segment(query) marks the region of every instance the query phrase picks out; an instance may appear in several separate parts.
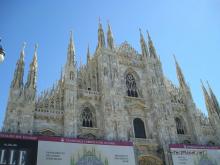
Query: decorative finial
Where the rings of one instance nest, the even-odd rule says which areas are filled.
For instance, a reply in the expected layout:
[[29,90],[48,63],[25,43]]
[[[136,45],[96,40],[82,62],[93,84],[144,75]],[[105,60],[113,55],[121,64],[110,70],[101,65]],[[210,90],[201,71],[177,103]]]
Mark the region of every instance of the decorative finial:
[[102,28],[101,18],[99,17],[98,21],[99,27],[99,29],[103,29]]
[[203,87],[204,87],[204,85],[202,79],[200,79],[200,82]]
[[38,46],[37,42],[35,45],[35,47],[34,51],[37,52]]
[[139,28],[139,32],[142,33],[141,28]]
[[[0,63],[4,61],[5,55],[4,49],[3,48],[1,44],[0,45]],[[0,44],[1,42],[1,37],[0,39]]]
[[33,64],[34,65],[37,67],[37,54],[38,44],[36,42],[34,50]]
[[142,40],[143,38],[143,36],[141,28],[139,28],[140,36]]
[[22,49],[23,52],[26,46],[26,42],[23,42]]
[[82,68],[82,59],[80,55],[80,68]]
[[70,42],[72,42],[73,37],[73,33],[71,29],[70,34]]
[[63,67],[61,67],[61,72],[60,70],[61,74],[60,72],[61,82],[63,79]]
[[107,20],[108,30],[111,34],[111,28],[109,20]]
[[175,54],[173,54],[173,59],[174,57],[175,62],[177,62]]
[[206,81],[207,84],[210,89],[210,85],[208,81]]
[[148,30],[147,29],[148,40],[151,40],[151,38]]
[[87,55],[90,55],[90,50],[89,45],[88,43],[87,51]]
[[87,52],[87,63],[88,65],[88,61],[90,60],[90,54],[89,45],[88,43]]
[[25,56],[24,50],[26,46],[26,42],[23,42],[20,56],[21,59],[24,59],[24,54]]

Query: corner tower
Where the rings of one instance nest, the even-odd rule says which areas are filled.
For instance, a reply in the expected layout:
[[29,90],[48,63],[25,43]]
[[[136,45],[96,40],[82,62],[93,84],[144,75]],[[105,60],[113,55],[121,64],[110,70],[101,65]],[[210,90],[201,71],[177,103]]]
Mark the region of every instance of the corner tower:
[[70,32],[70,38],[68,46],[67,56],[67,60],[65,66],[64,73],[63,77],[60,78],[63,79],[64,93],[64,136],[68,137],[69,136],[76,137],[77,131],[77,119],[76,111],[77,91],[77,71],[75,59],[75,49],[72,32]]
[[30,68],[28,76],[28,79],[25,85],[25,87],[23,83],[24,65],[24,57],[25,53],[24,52],[25,44],[24,44],[20,54],[20,58],[18,59],[16,68],[15,70],[13,79],[11,84],[9,100],[8,101],[6,116],[5,117],[3,131],[11,132],[16,133],[32,133],[33,129],[33,116],[34,118],[33,112],[35,104],[36,89],[36,85],[37,63],[37,54],[36,49],[35,47],[34,57],[32,63],[30,64]]

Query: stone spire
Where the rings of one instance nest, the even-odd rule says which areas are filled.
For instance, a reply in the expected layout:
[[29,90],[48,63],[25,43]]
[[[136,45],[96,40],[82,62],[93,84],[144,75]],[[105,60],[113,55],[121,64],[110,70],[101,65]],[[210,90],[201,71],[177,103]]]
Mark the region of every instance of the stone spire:
[[139,29],[140,33],[140,42],[142,51],[142,55],[146,57],[148,56],[148,48],[144,39],[141,29]]
[[82,68],[83,67],[81,55],[80,57],[80,68]]
[[37,59],[37,50],[38,46],[36,43],[35,47],[33,59],[30,65],[30,67],[28,75],[27,81],[25,85],[25,89],[26,88],[36,89],[36,85],[37,73],[37,66],[38,68]]
[[23,82],[24,66],[24,55],[25,55],[24,51],[26,44],[27,43],[23,43],[23,45],[22,49],[20,53],[20,57],[17,62],[16,67],[14,74],[14,76],[11,86],[13,88],[19,88],[23,87]]
[[203,82],[201,80],[201,84],[202,88],[205,101],[206,107],[208,111],[209,114],[211,115],[213,112],[211,101],[210,97],[205,87],[204,86]]
[[99,22],[98,35],[98,48],[102,48],[105,47],[105,38],[104,33],[102,27],[102,25],[99,18]]
[[74,65],[75,61],[75,48],[74,44],[72,30],[70,33],[70,38],[68,47],[67,62],[68,65]]
[[153,44],[153,40],[152,42],[149,32],[147,30],[148,40],[148,44],[150,57],[158,58],[157,57],[156,50]]
[[89,46],[88,44],[87,53],[87,65],[89,63],[90,57],[90,53]]
[[112,33],[111,28],[109,22],[108,24],[108,29],[107,36],[107,40],[108,48],[112,50],[113,48],[114,50],[114,42]]
[[185,81],[184,76],[180,67],[176,59],[175,55],[174,54],[175,65],[176,63],[176,68],[177,76],[179,81],[180,87],[185,88],[187,86]]
[[61,67],[60,76],[60,80],[58,81],[63,82],[64,80],[63,71],[63,67]]
[[215,110],[220,117],[220,107],[217,99],[215,95],[208,82],[207,82],[209,90],[210,96],[211,101]]

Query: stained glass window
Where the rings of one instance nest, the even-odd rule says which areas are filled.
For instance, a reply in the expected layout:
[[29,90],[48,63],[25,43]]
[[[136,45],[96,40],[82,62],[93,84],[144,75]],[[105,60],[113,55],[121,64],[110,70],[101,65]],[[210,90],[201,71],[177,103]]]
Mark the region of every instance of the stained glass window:
[[177,133],[178,134],[185,134],[185,131],[184,126],[180,118],[175,118],[176,125]]
[[82,126],[85,127],[93,127],[94,125],[94,117],[92,113],[88,107],[86,107],[85,109],[84,107],[82,114],[81,113],[82,122]]
[[135,79],[133,75],[129,73],[128,73],[126,77],[126,81],[127,91],[127,95],[133,97],[138,97],[137,89]]

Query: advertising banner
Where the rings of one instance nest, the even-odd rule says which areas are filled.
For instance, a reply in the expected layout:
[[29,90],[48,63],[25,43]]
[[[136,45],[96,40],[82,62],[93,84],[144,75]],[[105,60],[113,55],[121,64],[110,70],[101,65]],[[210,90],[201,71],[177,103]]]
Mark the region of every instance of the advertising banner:
[[170,149],[172,157],[173,163],[175,165],[220,165],[220,147],[216,146],[211,146],[193,145],[176,144],[172,144],[171,146],[170,144]]
[[5,135],[5,137],[2,137],[0,134],[0,165],[36,165],[37,159],[37,145],[38,147],[37,141],[36,139],[27,137],[26,139],[25,137],[18,135]]
[[120,142],[98,141],[92,140],[72,139],[64,138],[59,141],[59,140],[54,139],[54,141],[48,141],[45,139],[39,139],[38,144],[38,148],[37,165],[134,165],[135,163],[133,147],[130,142]]

